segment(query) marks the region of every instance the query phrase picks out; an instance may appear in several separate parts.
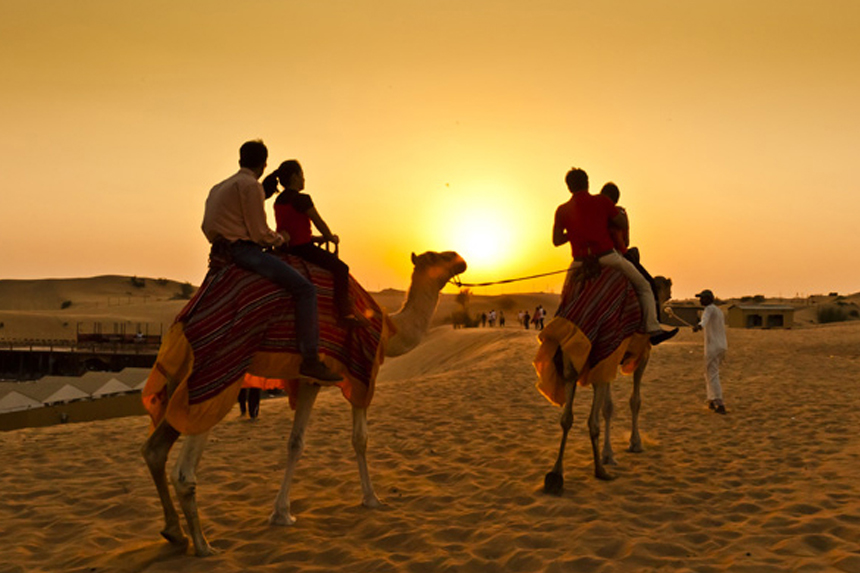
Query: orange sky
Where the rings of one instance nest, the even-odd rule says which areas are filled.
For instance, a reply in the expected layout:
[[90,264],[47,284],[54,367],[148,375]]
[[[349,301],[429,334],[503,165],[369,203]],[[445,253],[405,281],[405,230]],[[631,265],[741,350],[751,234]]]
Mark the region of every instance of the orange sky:
[[[270,148],[270,164],[298,157],[319,211],[343,240],[341,253],[365,288],[407,287],[410,251],[459,250],[471,265],[462,280],[479,282],[564,269],[569,250],[551,246],[554,207],[569,197],[562,178],[571,165],[586,168],[596,191],[607,179],[617,182],[631,218],[633,239],[651,273],[672,276],[677,299],[707,287],[724,297],[751,294],[784,295],[860,291],[860,235],[854,227],[860,205],[860,43],[860,2],[827,0],[604,2],[557,1],[226,1],[0,0],[0,171],[4,188],[0,218],[0,279],[124,274],[171,278],[199,284],[205,273],[207,245],[199,228],[207,189],[236,170],[239,144],[260,137]],[[553,277],[479,292],[559,291],[561,278]]]

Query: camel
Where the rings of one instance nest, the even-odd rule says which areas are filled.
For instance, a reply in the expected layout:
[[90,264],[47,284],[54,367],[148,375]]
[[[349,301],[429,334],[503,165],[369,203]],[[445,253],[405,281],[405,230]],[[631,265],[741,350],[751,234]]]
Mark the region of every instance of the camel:
[[[381,336],[379,344],[386,357],[404,354],[417,346],[427,331],[441,291],[449,280],[466,269],[466,262],[455,252],[428,252],[417,256],[412,254],[413,270],[411,284],[401,310],[387,317],[393,327],[390,337]],[[204,557],[215,552],[203,534],[196,501],[197,468],[203,453],[208,434],[207,430],[198,432],[188,431],[170,478],[185,517],[195,554]],[[295,469],[304,449],[304,436],[314,403],[321,386],[306,379],[300,379],[291,387],[291,403],[295,398],[295,417],[288,445],[288,459],[282,482],[268,522],[273,525],[292,525],[297,519],[290,514],[290,489]],[[183,432],[175,428],[164,418],[157,422],[141,450],[155,484],[163,508],[165,525],[161,533],[170,543],[186,545],[187,541],[169,491],[166,468],[169,451]],[[353,423],[352,443],[357,456],[363,505],[372,508],[382,504],[372,487],[366,459],[368,432],[366,412],[372,391],[361,403],[351,399]],[[180,386],[175,377],[167,377],[165,399],[170,400]],[[241,380],[230,387],[236,391],[223,400],[227,412],[234,402]],[[256,362],[251,361],[245,380],[256,375],[266,377],[270,372],[255,372]]]
[[[641,317],[635,293],[626,278],[613,268],[592,271],[598,276],[590,281],[578,282],[574,288],[566,288],[558,314],[540,334],[542,345],[534,362],[540,378],[538,389],[551,401],[563,407],[560,421],[562,437],[556,462],[544,481],[544,492],[559,495],[563,492],[563,459],[568,434],[573,422],[572,408],[577,384],[592,385],[593,399],[588,422],[593,454],[595,477],[602,480],[614,479],[604,466],[616,463],[610,441],[610,428],[613,405],[611,400],[610,383],[616,376],[619,365],[624,373],[634,372],[634,383],[630,402],[633,424],[628,451],[643,452],[638,420],[641,403],[640,388],[650,353],[650,343],[647,336],[639,331]],[[658,296],[661,305],[671,296],[671,280],[657,276]],[[605,420],[605,432],[602,456],[599,445],[601,411]],[[610,297],[611,304],[598,300],[602,296]]]

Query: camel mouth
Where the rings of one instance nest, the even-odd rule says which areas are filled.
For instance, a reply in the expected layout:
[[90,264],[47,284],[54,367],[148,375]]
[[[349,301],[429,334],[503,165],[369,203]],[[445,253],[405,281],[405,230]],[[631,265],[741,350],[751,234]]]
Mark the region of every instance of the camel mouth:
[[467,269],[467,265],[464,259],[459,258],[454,264],[451,269],[454,275],[458,275],[464,273]]

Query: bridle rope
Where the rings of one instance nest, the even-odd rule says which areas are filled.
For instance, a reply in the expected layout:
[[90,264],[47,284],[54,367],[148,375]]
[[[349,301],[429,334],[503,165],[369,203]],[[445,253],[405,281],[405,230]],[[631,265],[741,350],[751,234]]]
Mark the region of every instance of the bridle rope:
[[562,273],[568,272],[570,269],[564,269],[562,270],[539,274],[522,277],[479,283],[464,283],[459,280],[459,274],[448,281],[459,288],[468,287],[483,287],[501,284],[511,283],[549,276]]

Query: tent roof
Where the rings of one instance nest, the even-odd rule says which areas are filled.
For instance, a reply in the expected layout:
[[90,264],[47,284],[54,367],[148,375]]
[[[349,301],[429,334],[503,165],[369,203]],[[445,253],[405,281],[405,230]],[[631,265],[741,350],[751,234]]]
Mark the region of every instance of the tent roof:
[[36,407],[41,407],[42,403],[14,390],[9,392],[0,398],[0,413],[13,412],[13,411],[24,410]]

